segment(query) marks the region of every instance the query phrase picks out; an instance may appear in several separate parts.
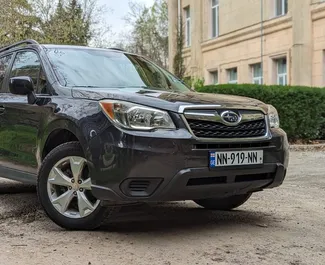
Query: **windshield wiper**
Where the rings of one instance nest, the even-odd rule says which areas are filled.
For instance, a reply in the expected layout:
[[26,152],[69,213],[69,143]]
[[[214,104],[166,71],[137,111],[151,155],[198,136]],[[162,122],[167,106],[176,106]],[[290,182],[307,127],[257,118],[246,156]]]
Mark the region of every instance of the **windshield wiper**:
[[171,88],[161,87],[144,86],[132,86],[132,88],[140,88],[154,90],[158,90],[163,91],[172,90]]
[[83,85],[85,86],[79,85],[81,86],[73,86],[73,88],[101,88],[98,86],[91,86]]

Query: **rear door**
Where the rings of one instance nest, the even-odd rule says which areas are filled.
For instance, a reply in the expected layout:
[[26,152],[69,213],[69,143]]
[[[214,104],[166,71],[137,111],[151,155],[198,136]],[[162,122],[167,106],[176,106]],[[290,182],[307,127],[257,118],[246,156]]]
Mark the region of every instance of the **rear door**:
[[35,50],[25,50],[15,53],[11,67],[7,74],[8,77],[3,84],[0,97],[0,174],[6,174],[6,177],[33,184],[36,180],[37,166],[36,156],[37,138],[43,107],[36,104],[32,105],[27,103],[27,96],[23,96],[11,94],[9,90],[9,78],[20,76],[28,76],[32,78],[37,95],[48,95],[46,79],[44,74],[39,56]]

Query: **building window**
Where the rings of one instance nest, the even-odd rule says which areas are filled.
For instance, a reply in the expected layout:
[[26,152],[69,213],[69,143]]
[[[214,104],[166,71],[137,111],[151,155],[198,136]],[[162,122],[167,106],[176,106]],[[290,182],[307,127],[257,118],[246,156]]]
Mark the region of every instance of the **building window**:
[[212,38],[218,37],[219,35],[219,0],[211,0],[212,6]]
[[286,58],[283,58],[276,60],[277,70],[277,84],[280,85],[287,85],[287,60]]
[[231,84],[236,84],[238,83],[237,76],[238,76],[237,73],[237,68],[233,68],[228,70],[227,69],[228,75],[228,83]]
[[190,11],[190,7],[188,7],[184,9],[185,13],[185,19],[186,17],[185,26],[185,43],[187,47],[191,46],[191,20]]
[[288,10],[288,0],[275,0],[275,4],[276,16],[281,16],[287,14]]
[[253,84],[263,84],[263,78],[262,67],[261,63],[257,63],[259,64],[255,64],[251,66],[253,79]]
[[218,85],[219,84],[219,80],[218,71],[212,71],[214,72],[210,72],[211,79],[211,83],[215,85]]

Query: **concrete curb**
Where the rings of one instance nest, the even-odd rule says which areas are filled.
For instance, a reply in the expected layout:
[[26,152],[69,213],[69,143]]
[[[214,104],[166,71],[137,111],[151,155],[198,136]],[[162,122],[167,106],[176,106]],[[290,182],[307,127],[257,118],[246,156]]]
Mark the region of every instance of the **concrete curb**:
[[325,151],[325,144],[311,144],[309,145],[290,145],[290,151],[300,152],[307,151]]

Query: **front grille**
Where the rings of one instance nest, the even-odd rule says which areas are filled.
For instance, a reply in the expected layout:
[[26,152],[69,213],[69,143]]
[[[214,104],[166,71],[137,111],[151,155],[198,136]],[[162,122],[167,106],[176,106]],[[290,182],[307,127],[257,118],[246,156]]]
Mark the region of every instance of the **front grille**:
[[267,173],[263,174],[259,174],[245,175],[240,175],[236,176],[235,181],[236,182],[248,182],[260,180],[265,180],[272,179],[274,178],[273,174]]
[[215,177],[197,178],[193,178],[188,180],[187,186],[200,186],[207,185],[222,184],[227,183],[227,177],[223,176],[221,177]]
[[267,129],[265,120],[258,120],[242,123],[236,126],[228,126],[218,122],[188,119],[187,121],[193,133],[196,137],[203,138],[242,138],[261,137],[266,135]]
[[214,185],[218,185],[228,183],[235,183],[250,182],[257,181],[270,180],[274,179],[275,175],[276,174],[270,173],[266,173],[262,174],[258,174],[242,175],[237,175],[233,180],[233,177],[228,178],[225,176],[215,177],[211,177],[193,178],[189,179],[187,183],[187,186],[197,186]]

